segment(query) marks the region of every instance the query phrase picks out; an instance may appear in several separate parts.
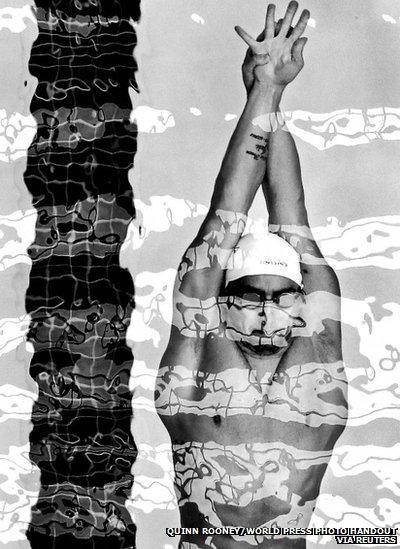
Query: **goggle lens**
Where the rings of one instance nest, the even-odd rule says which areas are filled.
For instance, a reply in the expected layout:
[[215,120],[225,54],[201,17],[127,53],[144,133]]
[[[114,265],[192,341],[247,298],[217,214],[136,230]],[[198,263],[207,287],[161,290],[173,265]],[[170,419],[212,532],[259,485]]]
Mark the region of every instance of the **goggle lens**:
[[293,306],[297,300],[301,293],[297,292],[284,292],[278,295],[274,298],[270,300],[263,299],[259,293],[253,292],[246,292],[237,297],[243,300],[249,302],[253,304],[261,305],[269,302],[273,302],[280,307],[285,308],[289,308]]

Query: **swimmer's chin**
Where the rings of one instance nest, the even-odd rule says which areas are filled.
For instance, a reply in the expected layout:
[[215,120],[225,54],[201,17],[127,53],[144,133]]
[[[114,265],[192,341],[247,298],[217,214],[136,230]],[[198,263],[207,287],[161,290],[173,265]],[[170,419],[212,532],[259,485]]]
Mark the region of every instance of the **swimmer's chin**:
[[268,344],[258,345],[254,345],[248,342],[244,341],[238,341],[237,343],[241,350],[246,354],[259,358],[273,356],[279,356],[284,353],[287,347],[279,347],[275,345]]

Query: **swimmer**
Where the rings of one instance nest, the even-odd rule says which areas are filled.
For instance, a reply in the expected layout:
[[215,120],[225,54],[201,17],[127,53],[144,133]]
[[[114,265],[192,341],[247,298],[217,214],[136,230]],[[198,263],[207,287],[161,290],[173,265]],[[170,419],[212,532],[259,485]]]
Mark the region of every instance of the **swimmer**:
[[[156,409],[171,437],[175,475],[175,485],[182,527],[215,528],[223,526],[302,528],[309,525],[319,491],[334,445],[344,428],[347,416],[347,386],[342,357],[339,283],[333,269],[327,264],[310,230],[296,145],[279,110],[284,91],[304,67],[303,52],[307,39],[303,36],[310,14],[304,9],[297,19],[298,2],[290,2],[283,19],[275,21],[275,5],[268,5],[263,33],[256,40],[240,27],[235,30],[249,47],[241,70],[248,97],[243,112],[234,131],[217,177],[208,212],[195,238],[184,254],[178,269],[174,292],[174,310],[169,343],[160,364],[155,393]],[[306,548],[305,537],[256,535],[248,532],[244,536],[228,535],[187,534],[181,537],[180,548]],[[248,212],[260,186],[266,200],[269,230],[263,233],[248,231]]]

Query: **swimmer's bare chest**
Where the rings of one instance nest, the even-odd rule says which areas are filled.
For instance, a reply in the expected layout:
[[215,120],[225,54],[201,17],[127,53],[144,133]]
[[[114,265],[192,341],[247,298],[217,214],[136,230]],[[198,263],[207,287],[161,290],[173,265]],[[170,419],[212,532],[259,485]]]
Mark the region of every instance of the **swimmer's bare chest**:
[[205,343],[201,359],[198,364],[198,380],[204,385],[204,380],[213,379],[213,385],[207,387],[213,391],[209,395],[209,402],[214,405],[214,413],[210,428],[214,431],[223,427],[231,442],[242,440],[266,440],[274,437],[272,430],[279,429],[279,425],[273,421],[270,412],[272,402],[282,394],[282,385],[284,394],[293,382],[293,367],[299,359],[311,361],[314,357],[312,346],[304,350],[305,343],[295,339],[284,354],[278,357],[250,357],[244,353],[236,343],[225,338],[210,338]]
[[[208,400],[212,414],[208,416],[210,421],[205,423],[204,434],[211,440],[222,440],[227,444],[233,444],[240,440],[249,440],[260,441],[260,423],[266,415],[263,404],[266,400],[267,390],[267,376],[263,382],[262,373],[266,372],[266,368],[261,366],[262,360],[255,361],[251,363],[243,354],[237,344],[225,338],[211,338],[205,342],[201,359],[198,364],[198,379],[201,385],[211,389],[213,393],[208,393]],[[207,380],[211,380],[211,384],[207,384]]]
[[[291,380],[286,371],[301,353],[295,340],[283,357],[275,361],[256,360],[251,363],[243,354],[235,342],[219,337],[208,337],[191,357],[185,349],[175,354],[172,365],[169,361],[168,371],[161,372],[162,382],[158,384],[159,395],[157,408],[170,433],[172,440],[177,442],[190,441],[206,442],[212,440],[222,444],[255,443],[272,441],[282,434],[282,413],[277,414],[278,404],[270,414],[271,402],[271,393],[286,392]],[[277,374],[275,385],[271,385],[271,378],[276,370]],[[301,436],[298,422],[295,431]],[[289,427],[285,423],[284,430]]]

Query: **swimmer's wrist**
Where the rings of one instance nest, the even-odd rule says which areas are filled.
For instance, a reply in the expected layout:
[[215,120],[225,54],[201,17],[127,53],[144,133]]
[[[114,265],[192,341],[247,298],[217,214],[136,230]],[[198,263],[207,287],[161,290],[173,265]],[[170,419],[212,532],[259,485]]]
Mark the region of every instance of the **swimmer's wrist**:
[[279,111],[280,103],[284,87],[272,84],[268,84],[255,81],[247,101],[251,104],[258,105],[257,109],[262,113],[275,113]]
[[257,80],[255,80],[252,88],[251,89],[250,94],[261,94],[265,96],[265,97],[278,98],[280,99],[283,93],[285,86],[274,83],[268,82],[264,82]]

